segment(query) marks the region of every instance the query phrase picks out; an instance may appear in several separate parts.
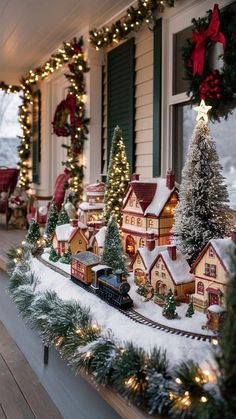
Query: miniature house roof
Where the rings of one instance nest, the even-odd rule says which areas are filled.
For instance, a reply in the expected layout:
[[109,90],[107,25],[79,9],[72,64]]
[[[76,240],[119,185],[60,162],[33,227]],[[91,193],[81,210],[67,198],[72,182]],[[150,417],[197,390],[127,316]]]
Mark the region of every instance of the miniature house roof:
[[102,182],[98,182],[98,183],[91,184],[87,186],[85,190],[86,190],[87,195],[104,195],[105,189],[106,184]]
[[103,248],[104,246],[105,237],[107,228],[108,227],[104,226],[95,234],[94,239],[96,239],[98,247],[99,247]]
[[82,263],[83,265],[88,266],[99,263],[100,259],[97,255],[89,251],[84,251],[86,252],[82,252],[78,253],[74,256],[72,256],[72,259],[76,260]]
[[211,239],[202,250],[193,264],[191,268],[191,272],[193,272],[204,255],[211,245],[216,253],[219,259],[226,271],[230,271],[229,260],[228,252],[233,243],[232,239],[229,237],[230,238],[226,238],[220,239],[222,238],[216,239]]
[[85,201],[86,202],[81,202],[79,206],[79,209],[83,211],[102,210],[103,210],[105,204],[103,203],[95,203],[97,202],[92,203]]
[[72,225],[68,223],[69,224],[64,224],[56,227],[55,231],[56,237],[58,241],[69,241],[69,239],[71,235],[77,228],[77,227],[70,226]]
[[133,190],[138,200],[144,214],[145,215],[151,214],[157,216],[159,216],[164,206],[173,192],[177,187],[170,189],[166,186],[166,178],[155,178],[145,181],[147,182],[136,180],[130,182],[127,191],[125,199],[124,198],[123,209],[125,206]]
[[161,256],[165,264],[167,269],[171,275],[172,279],[176,285],[189,282],[194,281],[194,277],[195,276],[190,273],[190,267],[188,263],[181,252],[178,250],[176,250],[176,258],[175,260],[171,259],[171,258],[167,249],[167,246],[165,246],[165,249],[161,251],[159,255],[157,257]]
[[87,243],[88,243],[88,239],[87,236],[89,235],[88,231],[85,231],[84,227],[82,230],[80,227],[76,227],[74,231],[71,234],[68,241],[71,242],[74,237],[78,234],[79,234],[83,237],[86,242]]
[[147,270],[149,270],[151,266],[156,259],[157,255],[161,253],[159,252],[166,246],[157,246],[151,251],[147,249],[149,248],[145,247],[140,247],[137,251],[135,259],[135,261],[138,254],[140,255]]

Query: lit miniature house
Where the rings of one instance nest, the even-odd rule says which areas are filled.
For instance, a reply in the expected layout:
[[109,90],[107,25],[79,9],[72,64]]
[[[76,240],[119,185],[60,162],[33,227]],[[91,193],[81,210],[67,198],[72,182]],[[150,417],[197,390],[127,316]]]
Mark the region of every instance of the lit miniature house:
[[181,252],[176,249],[176,246],[168,245],[170,246],[155,246],[155,239],[153,233],[149,233],[147,236],[146,246],[138,249],[134,258],[133,265],[133,270],[136,283],[150,283],[158,295],[166,296],[170,288],[175,296],[178,300],[185,300],[186,295],[194,293],[195,283],[194,277],[190,272],[190,267]]
[[87,227],[76,219],[70,221],[70,223],[58,226],[56,228],[55,232],[53,236],[53,246],[59,256],[63,256],[67,251],[69,247],[73,256],[75,253],[80,252],[87,250],[88,241],[88,237]]
[[165,245],[170,243],[171,235],[171,231],[174,221],[174,210],[178,201],[177,189],[175,185],[175,177],[169,169],[165,178],[155,178],[145,181],[139,181],[139,175],[134,174],[131,181],[128,186],[123,203],[122,211],[123,215],[122,231],[124,248],[126,253],[132,258],[135,254],[138,248],[145,245],[145,236],[148,231],[155,232],[155,245]]
[[87,201],[80,203],[78,211],[78,214],[80,221],[89,226],[90,224],[93,225],[102,220],[102,215],[104,207],[104,199],[105,187],[105,183],[101,182],[99,183],[91,184],[86,187],[85,192],[86,190]]
[[94,253],[99,256],[102,254],[105,240],[105,236],[107,228],[106,226],[103,226],[92,236],[91,245]]
[[229,271],[229,266],[228,253],[231,246],[236,244],[236,231],[232,231],[231,238],[219,239],[213,239],[208,242],[192,266],[191,271],[195,276],[195,293],[193,296],[193,300],[194,308],[197,310],[205,313],[209,306],[218,306],[224,308],[225,306],[225,297],[227,278]]

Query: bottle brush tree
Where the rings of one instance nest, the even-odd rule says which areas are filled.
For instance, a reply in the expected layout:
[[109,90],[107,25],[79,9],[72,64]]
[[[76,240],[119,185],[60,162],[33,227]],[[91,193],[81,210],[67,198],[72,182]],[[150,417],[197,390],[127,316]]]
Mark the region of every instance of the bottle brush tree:
[[222,238],[228,235],[230,227],[230,222],[228,214],[228,194],[222,173],[222,167],[220,165],[215,143],[210,136],[210,131],[207,122],[207,114],[206,110],[208,107],[202,104],[195,109],[199,109],[198,121],[194,131],[191,143],[189,148],[186,162],[182,172],[182,181],[179,193],[179,202],[175,210],[175,223],[172,230],[174,234],[177,246],[191,263],[196,259],[200,252],[208,241],[213,238]]
[[70,220],[66,210],[64,206],[63,206],[59,215],[57,222],[57,226],[63,225],[64,224],[68,224]]
[[127,275],[128,271],[125,262],[125,256],[123,250],[121,239],[118,226],[116,220],[115,216],[113,215],[110,220],[107,227],[104,244],[104,247],[101,259],[101,263],[109,266],[113,269],[114,273],[122,272]]
[[122,222],[121,208],[124,195],[129,179],[130,175],[129,170],[129,164],[127,158],[124,141],[122,135],[121,129],[117,126],[114,131],[111,148],[110,155],[108,171],[105,192],[105,199],[104,197],[105,206],[103,216],[107,224],[110,218],[113,214],[116,216],[117,222],[120,227]]
[[37,241],[40,237],[40,230],[38,222],[36,220],[32,219],[29,224],[29,227],[28,232],[26,236],[26,239],[27,243],[31,244],[31,245],[35,246]]
[[188,317],[192,317],[194,313],[194,311],[193,302],[191,301],[188,306],[185,316]]
[[53,262],[57,262],[59,260],[59,256],[57,255],[56,250],[52,247],[51,247],[49,255],[49,260]]
[[170,288],[166,297],[165,304],[162,312],[163,316],[167,318],[168,319],[173,319],[177,317],[176,306],[173,293],[171,289]]
[[58,218],[58,214],[56,205],[54,201],[52,201],[51,204],[49,212],[45,229],[45,233],[46,237],[50,240],[55,230],[57,224]]

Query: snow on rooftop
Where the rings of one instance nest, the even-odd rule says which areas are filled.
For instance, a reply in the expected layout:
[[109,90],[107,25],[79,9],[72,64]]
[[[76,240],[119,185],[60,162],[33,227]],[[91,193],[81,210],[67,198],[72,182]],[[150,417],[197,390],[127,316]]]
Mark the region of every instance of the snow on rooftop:
[[195,276],[190,273],[190,267],[187,262],[186,260],[180,251],[176,250],[176,260],[172,260],[169,255],[167,248],[164,248],[166,249],[160,252],[166,264],[168,269],[171,274],[173,279],[176,284],[176,285],[189,282],[194,281],[194,277]]
[[149,269],[159,253],[166,247],[164,246],[157,246],[151,251],[147,249],[149,248],[145,247],[142,247],[138,248],[138,252],[139,252],[142,258],[147,269]]
[[79,210],[80,209],[84,211],[95,210],[99,210],[104,208],[104,203],[97,203],[81,202],[79,206]]
[[228,255],[231,246],[233,245],[233,242],[231,238],[229,237],[230,238],[216,239],[211,239],[210,242],[218,255],[221,259],[225,266],[228,271],[230,270],[229,261],[229,253]]
[[150,214],[154,214],[157,216],[159,216],[166,202],[175,188],[169,189],[166,185],[166,178],[156,178],[155,180],[157,184],[157,188],[154,196],[152,201],[146,209],[145,211],[145,215]]
[[217,313],[221,313],[226,311],[223,307],[219,307],[221,306],[214,304],[216,305],[212,305],[208,307],[208,310],[211,312]]
[[98,247],[104,247],[104,245],[105,237],[107,228],[108,227],[105,226],[101,227],[101,229],[99,229],[99,230],[95,235],[95,237],[97,241]]
[[65,224],[58,226],[57,226],[55,231],[56,235],[58,241],[69,241],[69,239],[71,235],[77,227],[72,227],[71,224],[67,223],[69,224]]
[[111,269],[112,268],[107,265],[106,265],[99,264],[95,266],[90,269],[94,272],[96,272],[102,269],[109,269],[107,268]]

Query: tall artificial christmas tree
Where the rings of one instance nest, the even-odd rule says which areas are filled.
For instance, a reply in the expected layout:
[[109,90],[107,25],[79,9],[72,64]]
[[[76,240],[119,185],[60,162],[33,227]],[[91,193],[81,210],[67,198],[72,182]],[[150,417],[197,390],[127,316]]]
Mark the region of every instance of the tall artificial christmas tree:
[[27,243],[31,244],[32,245],[36,245],[37,240],[39,239],[41,235],[40,234],[40,230],[39,225],[36,220],[32,219],[29,224],[29,227],[27,235],[26,234],[26,239]]
[[128,184],[130,174],[129,171],[129,165],[126,154],[124,141],[122,135],[121,129],[117,126],[114,131],[111,148],[108,171],[105,193],[105,206],[103,215],[107,224],[112,214],[116,215],[117,223],[121,226],[122,219],[121,210],[122,202],[124,197],[124,193]]
[[173,293],[171,289],[170,288],[166,297],[165,304],[163,308],[162,314],[168,319],[173,319],[177,317],[176,306]]
[[236,244],[233,244],[230,253],[230,277],[227,285],[226,300],[226,317],[224,320],[219,340],[219,349],[217,352],[217,359],[220,373],[219,382],[221,393],[225,403],[224,412],[224,418],[229,419],[235,418],[236,406],[236,391],[235,393],[236,385]]
[[58,218],[58,214],[56,205],[54,201],[52,201],[51,204],[47,221],[45,229],[45,235],[50,239],[55,230],[57,224]]
[[125,264],[125,258],[119,231],[115,216],[113,215],[110,220],[108,224],[106,233],[105,238],[104,247],[101,260],[101,263],[109,266],[114,269],[114,273],[121,271],[125,274],[129,274]]
[[65,224],[68,224],[70,220],[66,210],[65,210],[64,206],[63,206],[59,215],[57,223],[57,226]]
[[190,263],[194,261],[206,243],[213,238],[222,238],[228,235],[230,226],[229,219],[227,212],[229,208],[227,204],[228,200],[228,194],[224,179],[221,173],[222,169],[216,149],[215,143],[209,135],[210,131],[207,122],[208,121],[207,112],[211,107],[205,105],[203,100],[199,107],[194,108],[198,111],[197,122],[189,148],[186,162],[182,174],[182,181],[179,193],[179,202],[175,210],[175,224],[172,230],[178,247],[189,261]]

